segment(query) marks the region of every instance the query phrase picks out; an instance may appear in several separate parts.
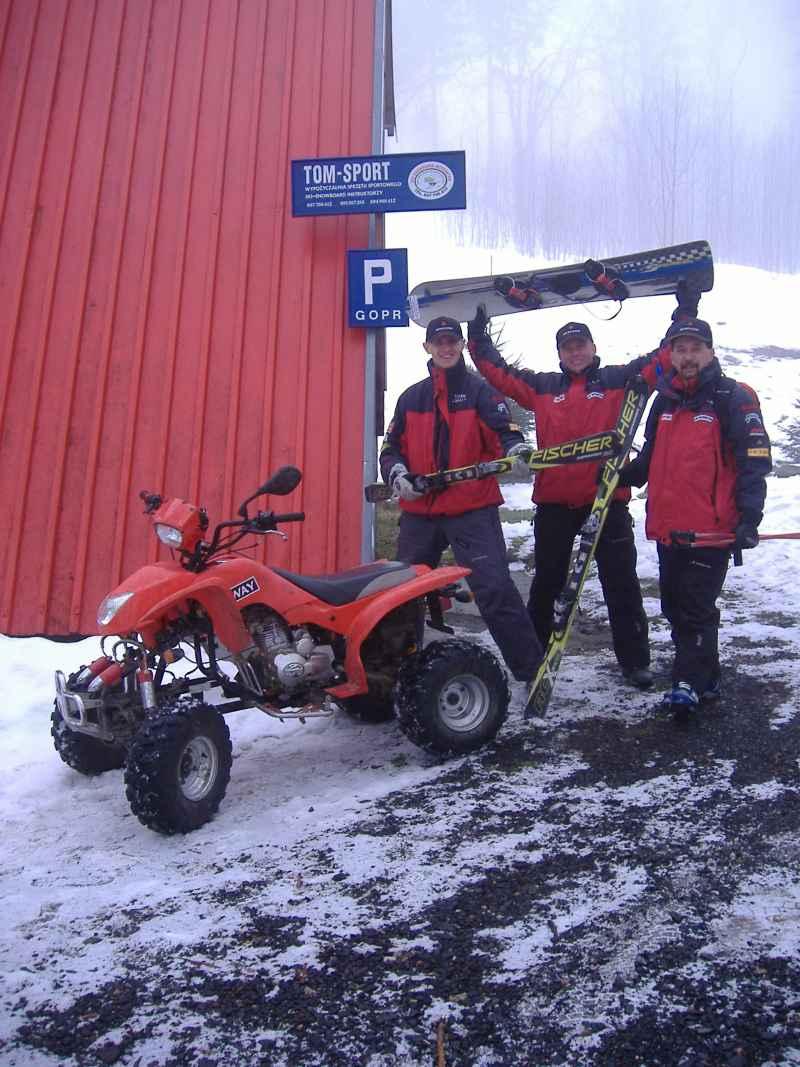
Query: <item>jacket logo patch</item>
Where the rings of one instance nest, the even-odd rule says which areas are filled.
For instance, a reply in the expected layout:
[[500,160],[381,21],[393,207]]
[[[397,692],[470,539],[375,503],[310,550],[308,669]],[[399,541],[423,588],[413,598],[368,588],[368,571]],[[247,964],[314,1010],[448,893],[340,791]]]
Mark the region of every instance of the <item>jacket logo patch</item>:
[[497,406],[497,411],[502,414],[509,415],[509,410],[507,406],[504,402],[500,402]]
[[746,453],[748,457],[757,458],[768,458],[770,453],[768,448],[764,447],[765,448],[749,448]]
[[761,426],[761,419],[759,413],[753,411],[749,411],[745,416],[745,423],[754,423]]
[[672,421],[673,416],[671,412],[663,412],[660,417],[660,421]]
[[232,593],[235,601],[239,601],[259,591],[260,587],[255,576],[244,580],[231,588]]
[[694,416],[693,419],[694,422],[700,422],[713,423],[715,420],[713,415],[700,413]]
[[587,392],[586,395],[587,399],[605,399],[605,393],[598,391],[593,391],[591,392]]
[[566,394],[562,393],[557,395],[553,397],[553,403],[556,404],[562,402],[566,399]]
[[467,398],[466,394],[462,393],[456,393],[452,395],[451,400],[453,404],[462,404],[467,402]]

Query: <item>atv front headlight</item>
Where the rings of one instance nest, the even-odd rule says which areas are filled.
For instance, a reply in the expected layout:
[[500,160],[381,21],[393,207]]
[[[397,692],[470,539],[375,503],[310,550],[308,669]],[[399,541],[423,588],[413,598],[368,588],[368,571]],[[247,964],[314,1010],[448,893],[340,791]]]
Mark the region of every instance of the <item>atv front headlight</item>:
[[101,626],[106,626],[134,594],[132,591],[120,594],[108,596],[104,599],[99,607],[97,614],[97,623]]
[[160,523],[155,523],[155,532],[160,541],[171,548],[180,548],[183,540],[183,534],[181,530],[175,527]]

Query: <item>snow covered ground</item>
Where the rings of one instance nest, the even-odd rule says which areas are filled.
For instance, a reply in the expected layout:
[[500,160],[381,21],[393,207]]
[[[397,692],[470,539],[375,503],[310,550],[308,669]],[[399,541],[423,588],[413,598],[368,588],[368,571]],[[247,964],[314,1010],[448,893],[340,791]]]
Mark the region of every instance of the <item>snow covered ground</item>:
[[[573,655],[565,660],[548,720],[524,725],[518,686],[508,722],[493,748],[467,759],[436,763],[404,739],[394,723],[368,727],[345,718],[281,725],[252,710],[229,718],[236,757],[230,787],[217,818],[194,835],[165,839],[143,828],[128,810],[120,771],[85,779],[61,764],[48,738],[53,669],[70,670],[94,657],[97,645],[0,638],[4,702],[0,723],[1,1065],[360,1064],[376,1067],[432,1063],[439,1033],[446,1064],[788,1065],[800,1063],[800,623],[797,588],[800,542],[776,541],[760,545],[728,576],[723,605],[722,656],[727,678],[723,703],[683,732],[658,713],[657,697],[623,687],[615,670],[596,578],[588,582]],[[757,389],[784,473],[800,462],[795,318],[800,281],[723,265],[704,311],[714,327],[724,368]],[[622,360],[657,341],[671,308],[663,301],[638,301],[617,321],[593,328],[601,352]],[[643,540],[643,499],[632,502],[656,669],[664,682],[671,644],[659,612],[654,548]],[[771,477],[764,532],[800,530],[800,476]],[[512,318],[521,352],[545,351],[550,361],[556,312]],[[506,486],[509,506],[527,507],[530,488]],[[528,524],[507,523],[507,538],[526,537]]]

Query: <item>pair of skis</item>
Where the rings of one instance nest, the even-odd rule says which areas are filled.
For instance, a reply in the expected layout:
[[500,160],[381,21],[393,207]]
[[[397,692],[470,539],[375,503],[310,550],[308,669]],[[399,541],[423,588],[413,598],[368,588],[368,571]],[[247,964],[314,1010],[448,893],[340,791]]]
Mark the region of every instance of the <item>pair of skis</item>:
[[649,387],[640,375],[628,384],[619,417],[614,432],[618,445],[616,451],[603,465],[596,495],[589,513],[581,528],[579,543],[567,581],[555,605],[553,629],[540,667],[531,685],[524,713],[526,719],[543,715],[549,703],[577,610],[581,592],[598,544],[613,496],[617,488],[620,470],[625,463],[649,399]]
[[[621,445],[614,429],[590,435],[548,447],[532,450],[527,457],[522,454],[532,472],[543,470],[571,463],[595,462],[613,457]],[[410,475],[414,488],[423,494],[439,491],[460,482],[482,479],[491,476],[510,472],[515,462],[515,457],[506,457],[422,475]],[[379,482],[365,486],[365,500],[370,503],[386,502],[394,497],[392,487]]]

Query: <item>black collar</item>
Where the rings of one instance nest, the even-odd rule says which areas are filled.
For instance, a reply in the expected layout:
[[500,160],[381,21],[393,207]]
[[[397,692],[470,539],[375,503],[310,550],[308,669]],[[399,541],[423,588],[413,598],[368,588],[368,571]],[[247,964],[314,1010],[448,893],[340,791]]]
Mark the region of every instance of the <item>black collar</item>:
[[433,380],[435,372],[444,373],[448,391],[462,386],[469,373],[463,356],[463,354],[455,365],[448,369],[444,370],[435,366],[432,359],[428,361],[427,365],[430,376]]

